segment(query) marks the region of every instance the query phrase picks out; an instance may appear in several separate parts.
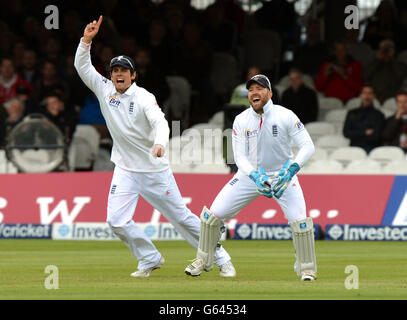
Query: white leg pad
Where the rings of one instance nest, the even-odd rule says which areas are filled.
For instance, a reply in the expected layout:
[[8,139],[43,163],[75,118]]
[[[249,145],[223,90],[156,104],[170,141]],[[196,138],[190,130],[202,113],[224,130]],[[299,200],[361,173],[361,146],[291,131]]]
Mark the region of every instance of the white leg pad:
[[297,263],[297,273],[300,277],[304,271],[312,271],[315,273],[317,272],[317,268],[315,250],[313,223],[312,218],[308,217],[308,218],[301,220],[292,222],[290,225],[292,230],[293,240],[296,255]]
[[197,257],[201,259],[205,262],[205,269],[208,270],[212,269],[214,261],[214,257],[216,248],[221,236],[221,228],[223,224],[220,220],[211,213],[208,208],[204,207],[201,214],[200,218],[201,222],[200,236],[198,248]]

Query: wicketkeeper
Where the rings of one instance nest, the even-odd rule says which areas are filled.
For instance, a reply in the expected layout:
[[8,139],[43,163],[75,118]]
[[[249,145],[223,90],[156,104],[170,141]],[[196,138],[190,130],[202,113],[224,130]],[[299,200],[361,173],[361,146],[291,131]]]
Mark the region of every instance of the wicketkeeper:
[[[284,213],[291,227],[296,258],[294,268],[301,280],[315,280],[317,269],[314,242],[313,222],[311,218],[306,216],[306,206],[301,187],[296,174],[313,154],[315,150],[314,145],[305,127],[292,111],[279,105],[273,104],[271,87],[269,79],[261,74],[253,76],[245,85],[249,91],[248,96],[251,107],[237,116],[234,120],[232,138],[234,158],[239,170],[220,192],[209,209],[204,207],[201,216],[201,235],[196,260],[185,268],[186,275],[196,276],[213,263],[212,257],[217,248],[224,221],[235,217],[239,211],[261,195],[277,201]],[[298,154],[294,157],[291,146],[293,141],[299,148]]]

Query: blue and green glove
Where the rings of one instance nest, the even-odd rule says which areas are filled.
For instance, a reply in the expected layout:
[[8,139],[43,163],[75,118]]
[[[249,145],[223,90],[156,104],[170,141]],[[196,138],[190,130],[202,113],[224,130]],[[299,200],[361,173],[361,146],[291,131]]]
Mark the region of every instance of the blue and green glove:
[[278,181],[273,188],[272,192],[273,192],[275,197],[279,199],[280,198],[294,176],[300,169],[300,166],[296,163],[295,162],[290,165],[290,160],[287,160],[284,165],[280,170],[278,174]]
[[266,174],[263,168],[259,166],[259,170],[254,170],[250,173],[249,177],[255,182],[257,190],[258,193],[265,196],[269,198],[273,198],[273,192],[271,189],[271,181],[270,179]]

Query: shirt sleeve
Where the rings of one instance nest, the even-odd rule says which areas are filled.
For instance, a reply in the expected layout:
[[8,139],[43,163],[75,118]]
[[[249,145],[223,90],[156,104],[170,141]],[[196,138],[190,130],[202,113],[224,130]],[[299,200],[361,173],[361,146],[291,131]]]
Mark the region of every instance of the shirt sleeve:
[[305,127],[302,123],[294,113],[290,111],[289,122],[288,120],[289,130],[289,136],[293,139],[294,143],[298,146],[299,150],[294,160],[293,161],[297,163],[302,168],[306,162],[311,158],[315,151],[315,147],[313,142],[310,136]]
[[167,146],[169,139],[170,130],[166,119],[164,114],[158,105],[155,98],[151,93],[145,97],[144,110],[146,116],[150,124],[156,131],[154,140],[154,144],[159,144],[165,147]]
[[97,72],[91,62],[90,49],[92,45],[84,43],[81,38],[80,42],[77,49],[75,56],[74,65],[80,77],[85,84],[90,89],[98,96],[102,94],[104,86],[108,84],[110,81]]
[[244,174],[249,175],[255,169],[248,159],[246,153],[246,141],[244,131],[240,127],[236,117],[233,124],[232,139],[232,143],[234,158],[235,162],[237,166]]

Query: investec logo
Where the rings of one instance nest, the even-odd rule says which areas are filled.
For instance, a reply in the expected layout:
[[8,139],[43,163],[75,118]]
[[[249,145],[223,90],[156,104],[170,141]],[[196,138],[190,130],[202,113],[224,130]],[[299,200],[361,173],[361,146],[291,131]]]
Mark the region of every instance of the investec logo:
[[284,225],[272,225],[262,224],[258,225],[257,223],[250,224],[252,225],[245,224],[238,226],[236,232],[239,237],[243,239],[248,239],[269,240],[273,239],[278,240],[287,240],[292,239],[292,235],[290,226]]
[[40,214],[40,218],[41,224],[48,224],[53,222],[58,215],[60,215],[62,223],[69,224],[73,223],[74,221],[86,204],[90,203],[92,197],[74,197],[73,202],[75,204],[72,210],[70,212],[68,208],[67,200],[62,200],[58,202],[52,210],[50,210],[50,206],[54,201],[54,197],[39,197],[36,202],[39,204]]

